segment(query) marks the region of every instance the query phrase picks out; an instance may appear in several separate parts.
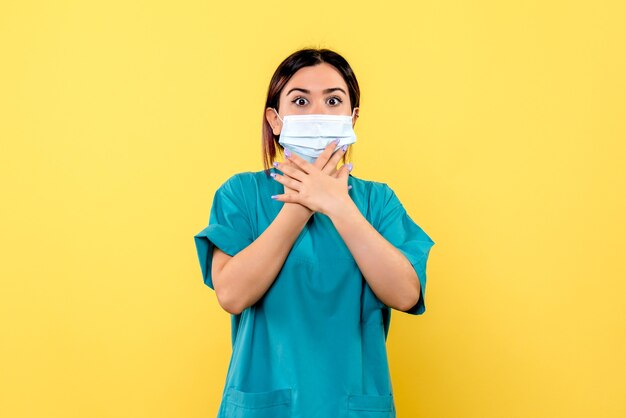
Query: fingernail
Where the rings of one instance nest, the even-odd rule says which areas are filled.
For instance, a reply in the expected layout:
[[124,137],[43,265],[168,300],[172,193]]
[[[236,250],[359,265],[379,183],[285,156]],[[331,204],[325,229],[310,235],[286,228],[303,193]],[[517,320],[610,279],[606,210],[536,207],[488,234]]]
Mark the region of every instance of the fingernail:
[[276,173],[272,173],[274,172],[270,173],[270,175],[273,179],[274,177],[275,179]]
[[341,148],[344,153],[347,149],[348,145],[348,144],[346,144]]
[[348,188],[348,190],[352,189],[352,185],[349,185]]
[[271,198],[275,200],[277,197],[277,195],[272,195]]
[[348,164],[347,164],[349,172],[351,172],[353,167],[353,165],[354,164],[350,163]]
[[273,162],[273,166],[276,167],[278,167],[278,162]]
[[284,149],[284,153],[286,157],[290,157],[291,156],[291,152],[286,148]]
[[333,142],[336,144],[338,144],[340,142],[340,138],[336,138]]

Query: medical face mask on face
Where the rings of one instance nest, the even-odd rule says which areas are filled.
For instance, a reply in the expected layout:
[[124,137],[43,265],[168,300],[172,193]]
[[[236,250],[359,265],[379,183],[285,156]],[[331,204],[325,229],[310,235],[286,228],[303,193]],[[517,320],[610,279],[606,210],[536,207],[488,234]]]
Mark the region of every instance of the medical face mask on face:
[[340,140],[334,151],[347,144],[352,144],[356,142],[356,135],[352,126],[352,120],[356,109],[355,107],[351,116],[341,115],[319,114],[287,115],[281,118],[277,111],[273,109],[283,124],[278,142],[285,148],[299,156],[310,163],[314,162],[324,150],[326,146],[336,139]]

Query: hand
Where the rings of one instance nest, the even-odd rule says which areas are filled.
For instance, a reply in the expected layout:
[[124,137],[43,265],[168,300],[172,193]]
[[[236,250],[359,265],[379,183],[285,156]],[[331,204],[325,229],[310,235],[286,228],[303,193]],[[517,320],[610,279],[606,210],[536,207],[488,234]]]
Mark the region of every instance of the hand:
[[[306,214],[306,218],[309,219],[315,212],[311,210],[307,207],[300,204],[296,202],[285,202],[285,209],[288,206],[293,206],[298,212],[302,212]],[[294,169],[302,171],[302,169],[291,161],[292,160],[285,159],[282,163],[274,162],[274,166],[278,168],[279,164],[282,164],[281,171],[283,171],[285,167],[291,167]],[[297,191],[283,184],[284,193],[296,193]]]
[[319,212],[329,216],[351,200],[347,192],[348,188],[347,182],[352,164],[344,165],[338,171],[335,166],[346,151],[342,148],[333,153],[337,143],[333,142],[327,146],[314,163],[310,163],[293,153],[287,158],[289,162],[277,163],[276,167],[282,171],[284,175],[276,174],[273,178],[285,186],[285,194],[276,195],[276,200],[288,203],[299,203],[314,212]]

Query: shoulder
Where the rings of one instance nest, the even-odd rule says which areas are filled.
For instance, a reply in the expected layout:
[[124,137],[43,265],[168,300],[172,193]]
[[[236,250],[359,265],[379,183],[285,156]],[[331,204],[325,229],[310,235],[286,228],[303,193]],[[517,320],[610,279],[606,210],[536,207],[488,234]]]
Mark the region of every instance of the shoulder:
[[365,217],[376,229],[380,231],[385,219],[391,219],[390,215],[394,215],[399,209],[400,203],[391,187],[385,182],[377,181],[350,176],[349,182],[353,187],[353,199]]
[[398,198],[397,197],[394,191],[387,183],[378,181],[359,178],[350,175],[349,180],[349,184],[351,184],[357,193],[374,205],[380,207],[384,207]]
[[259,183],[266,177],[266,173],[262,170],[257,172],[247,171],[233,174],[226,178],[219,187],[218,190],[229,191],[245,191],[259,187]]

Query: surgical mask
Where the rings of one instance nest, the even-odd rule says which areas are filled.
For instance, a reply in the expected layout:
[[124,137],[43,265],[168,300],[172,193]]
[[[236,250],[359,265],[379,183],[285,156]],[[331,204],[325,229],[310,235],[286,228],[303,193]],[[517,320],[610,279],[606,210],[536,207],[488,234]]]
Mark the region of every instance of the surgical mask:
[[273,109],[283,124],[278,142],[285,148],[299,156],[310,163],[313,163],[330,143],[339,138],[339,141],[333,152],[347,144],[352,144],[356,142],[356,135],[352,126],[352,120],[356,109],[355,107],[351,116],[342,115],[320,114],[287,115],[281,118],[277,111]]

